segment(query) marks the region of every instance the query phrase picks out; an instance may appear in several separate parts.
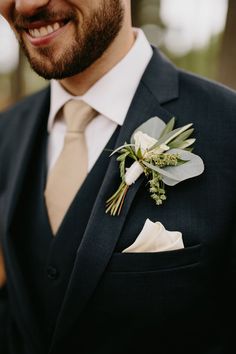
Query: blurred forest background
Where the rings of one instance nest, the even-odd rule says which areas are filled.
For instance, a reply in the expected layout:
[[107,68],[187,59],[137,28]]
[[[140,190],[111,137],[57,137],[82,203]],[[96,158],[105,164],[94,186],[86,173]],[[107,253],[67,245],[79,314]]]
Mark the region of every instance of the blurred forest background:
[[[143,28],[150,42],[161,49],[176,65],[188,70],[222,83],[236,90],[236,0],[132,0],[133,22],[134,26]],[[45,86],[49,83],[36,75],[31,69],[19,48],[15,38],[4,19],[0,17],[0,111],[25,96]]]

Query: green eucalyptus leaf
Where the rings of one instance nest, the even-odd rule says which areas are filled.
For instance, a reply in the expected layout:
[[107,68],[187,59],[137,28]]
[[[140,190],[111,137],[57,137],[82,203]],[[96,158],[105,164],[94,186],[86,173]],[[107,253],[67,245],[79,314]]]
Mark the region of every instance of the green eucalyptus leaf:
[[164,144],[168,145],[168,143],[172,141],[175,138],[181,134],[186,130],[190,128],[192,125],[192,123],[191,123],[176,129],[170,132],[164,136],[160,139],[159,139],[157,143],[152,146],[149,150],[150,151],[158,147],[162,144]]
[[[185,150],[178,149],[174,149],[169,151],[169,153],[178,154],[179,154],[181,160],[186,161],[185,163],[178,166],[169,166],[162,169],[165,171],[165,176],[162,172],[163,178],[163,182],[169,186],[173,186],[179,182],[175,182],[177,181],[183,181],[187,179],[192,178],[199,175],[203,173],[204,169],[204,164],[202,160],[199,156]],[[173,175],[171,177],[166,175],[166,173]]]
[[159,173],[163,177],[163,181],[166,185],[173,186],[184,180],[200,175],[204,170],[204,165],[202,159],[198,156],[187,151],[178,149],[173,149],[168,152],[174,154],[179,154],[182,160],[187,162],[176,166],[171,166],[160,168],[144,161],[143,160],[143,164],[147,167]]
[[196,139],[192,138],[193,139],[188,139],[184,141],[182,141],[176,142],[176,140],[170,143],[169,145],[170,149],[177,148],[184,150],[188,147],[195,143]]
[[[159,166],[153,165],[145,161],[142,161],[143,164],[150,169],[154,171],[159,173],[161,175],[169,178],[172,179],[177,182],[177,183],[181,181],[181,180],[174,177],[173,174],[170,173],[163,168],[164,169],[157,167]],[[175,167],[176,169],[176,166]]]
[[173,130],[175,123],[175,117],[173,117],[167,124],[166,126],[160,135],[159,139],[160,138],[161,138]]
[[178,142],[174,141],[168,144],[168,145],[170,149],[178,148],[182,149],[181,148],[183,144],[183,142],[181,141]]
[[190,146],[194,144],[196,140],[197,139],[191,138],[193,139],[189,139],[185,140],[180,148],[181,149],[185,150],[186,149]]
[[191,129],[189,129],[185,131],[177,137],[176,138],[174,141],[184,141],[189,138],[192,134],[194,130],[192,127]]
[[121,150],[125,148],[127,148],[131,146],[133,146],[133,144],[126,144],[125,142],[125,144],[119,147],[113,151],[110,155],[110,157]]

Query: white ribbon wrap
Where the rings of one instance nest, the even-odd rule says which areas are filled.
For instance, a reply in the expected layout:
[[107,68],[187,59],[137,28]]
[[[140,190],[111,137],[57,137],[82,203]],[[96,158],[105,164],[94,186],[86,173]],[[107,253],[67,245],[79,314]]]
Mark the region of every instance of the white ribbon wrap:
[[138,161],[135,161],[130,167],[126,169],[125,179],[125,183],[129,186],[136,182],[136,181],[141,175],[144,171],[142,167]]

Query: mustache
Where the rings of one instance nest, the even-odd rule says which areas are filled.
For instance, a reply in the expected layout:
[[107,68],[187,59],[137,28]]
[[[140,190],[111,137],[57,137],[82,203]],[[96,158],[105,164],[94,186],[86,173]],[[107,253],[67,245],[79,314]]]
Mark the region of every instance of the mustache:
[[35,14],[31,16],[24,16],[20,14],[15,12],[12,17],[12,21],[14,26],[16,30],[20,31],[26,28],[30,25],[35,22],[51,22],[64,21],[62,22],[76,21],[77,19],[77,15],[76,11],[71,10],[71,9],[67,11],[50,11],[47,9],[41,9]]

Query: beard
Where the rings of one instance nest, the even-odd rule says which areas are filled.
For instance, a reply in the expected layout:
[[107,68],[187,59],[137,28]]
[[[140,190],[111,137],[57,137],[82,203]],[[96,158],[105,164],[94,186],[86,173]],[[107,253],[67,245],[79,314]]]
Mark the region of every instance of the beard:
[[66,12],[64,11],[61,17],[65,18],[74,25],[74,35],[68,36],[68,41],[61,43],[60,48],[61,54],[57,55],[54,46],[42,47],[32,51],[27,45],[22,33],[22,29],[24,25],[32,22],[42,20],[51,21],[56,18],[60,17],[60,13],[56,12],[52,13],[45,8],[30,18],[26,19],[19,16],[15,18],[15,28],[18,33],[18,38],[21,46],[33,70],[39,75],[48,80],[53,79],[61,80],[73,76],[82,72],[89,67],[102,56],[117,36],[122,26],[124,19],[124,10],[120,0],[102,0],[101,5],[95,10],[91,11],[89,17],[83,19],[81,26],[78,20],[77,11],[72,9]]

